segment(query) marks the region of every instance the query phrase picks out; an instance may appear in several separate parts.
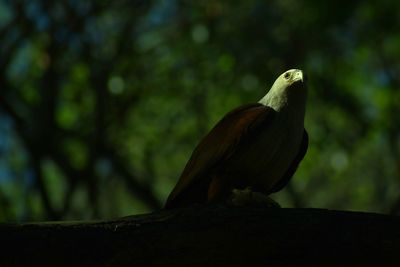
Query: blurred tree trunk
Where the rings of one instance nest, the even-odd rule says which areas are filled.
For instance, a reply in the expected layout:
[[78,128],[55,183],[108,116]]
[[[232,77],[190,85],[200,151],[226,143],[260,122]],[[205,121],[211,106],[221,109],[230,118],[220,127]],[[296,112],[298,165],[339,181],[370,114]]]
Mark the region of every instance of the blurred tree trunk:
[[277,209],[206,207],[198,207],[159,212],[151,214],[127,217],[112,221],[21,224],[0,224],[0,233],[3,245],[0,266],[261,266],[399,266],[398,250],[400,251],[400,217],[366,213],[322,210],[318,209]]

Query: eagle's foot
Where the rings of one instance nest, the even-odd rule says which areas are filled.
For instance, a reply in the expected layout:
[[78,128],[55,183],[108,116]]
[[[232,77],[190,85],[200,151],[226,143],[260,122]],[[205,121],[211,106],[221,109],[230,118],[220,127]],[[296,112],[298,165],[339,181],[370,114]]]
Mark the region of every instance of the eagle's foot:
[[240,207],[249,206],[257,207],[276,208],[280,208],[280,205],[275,201],[271,198],[266,195],[259,192],[252,191],[250,187],[248,187],[244,189],[233,189],[232,192],[230,199],[228,201],[229,204],[235,206],[242,206]]

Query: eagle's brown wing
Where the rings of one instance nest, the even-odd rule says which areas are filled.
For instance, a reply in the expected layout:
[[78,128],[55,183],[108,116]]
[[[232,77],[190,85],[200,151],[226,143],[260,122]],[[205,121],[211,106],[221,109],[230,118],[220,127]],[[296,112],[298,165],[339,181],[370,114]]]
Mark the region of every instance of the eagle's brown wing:
[[252,135],[260,129],[259,127],[268,127],[270,120],[274,117],[275,111],[271,108],[258,103],[245,105],[237,108],[225,115],[201,141],[194,150],[177,184],[169,196],[165,208],[179,207],[193,203],[203,203],[207,201],[207,195],[212,176],[223,163],[234,153],[240,142],[248,142]]
[[304,130],[303,137],[299,150],[295,158],[284,175],[272,189],[271,189],[270,193],[278,192],[286,186],[296,171],[299,164],[304,157],[307,151],[308,147],[308,134],[306,130]]

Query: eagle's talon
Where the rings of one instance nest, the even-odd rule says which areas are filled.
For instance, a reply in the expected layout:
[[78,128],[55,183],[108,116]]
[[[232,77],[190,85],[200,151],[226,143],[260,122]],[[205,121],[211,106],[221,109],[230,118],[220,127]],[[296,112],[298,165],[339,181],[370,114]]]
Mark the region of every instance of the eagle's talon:
[[257,207],[276,208],[280,208],[280,207],[279,203],[278,203],[271,198],[266,195],[259,192],[252,191],[250,187],[246,188],[242,190],[238,189],[233,189],[232,192],[231,196],[228,200],[228,204],[234,206],[244,207],[245,206]]

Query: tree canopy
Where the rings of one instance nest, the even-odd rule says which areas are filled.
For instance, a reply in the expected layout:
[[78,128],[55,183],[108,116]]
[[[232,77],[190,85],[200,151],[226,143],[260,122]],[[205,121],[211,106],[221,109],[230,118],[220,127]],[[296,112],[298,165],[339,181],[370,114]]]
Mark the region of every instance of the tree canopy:
[[289,186],[273,196],[283,207],[310,207],[368,211],[396,214],[400,212],[400,33],[399,3],[391,1],[341,1],[293,0],[277,1],[245,0],[239,1],[216,0],[193,1],[178,0],[140,1],[17,0],[0,2],[0,221],[13,221],[108,218],[160,209],[198,141],[227,112],[242,104],[258,101],[267,91],[277,76],[289,68],[302,68],[309,76],[309,94],[306,116],[306,126],[310,139],[308,152]]

